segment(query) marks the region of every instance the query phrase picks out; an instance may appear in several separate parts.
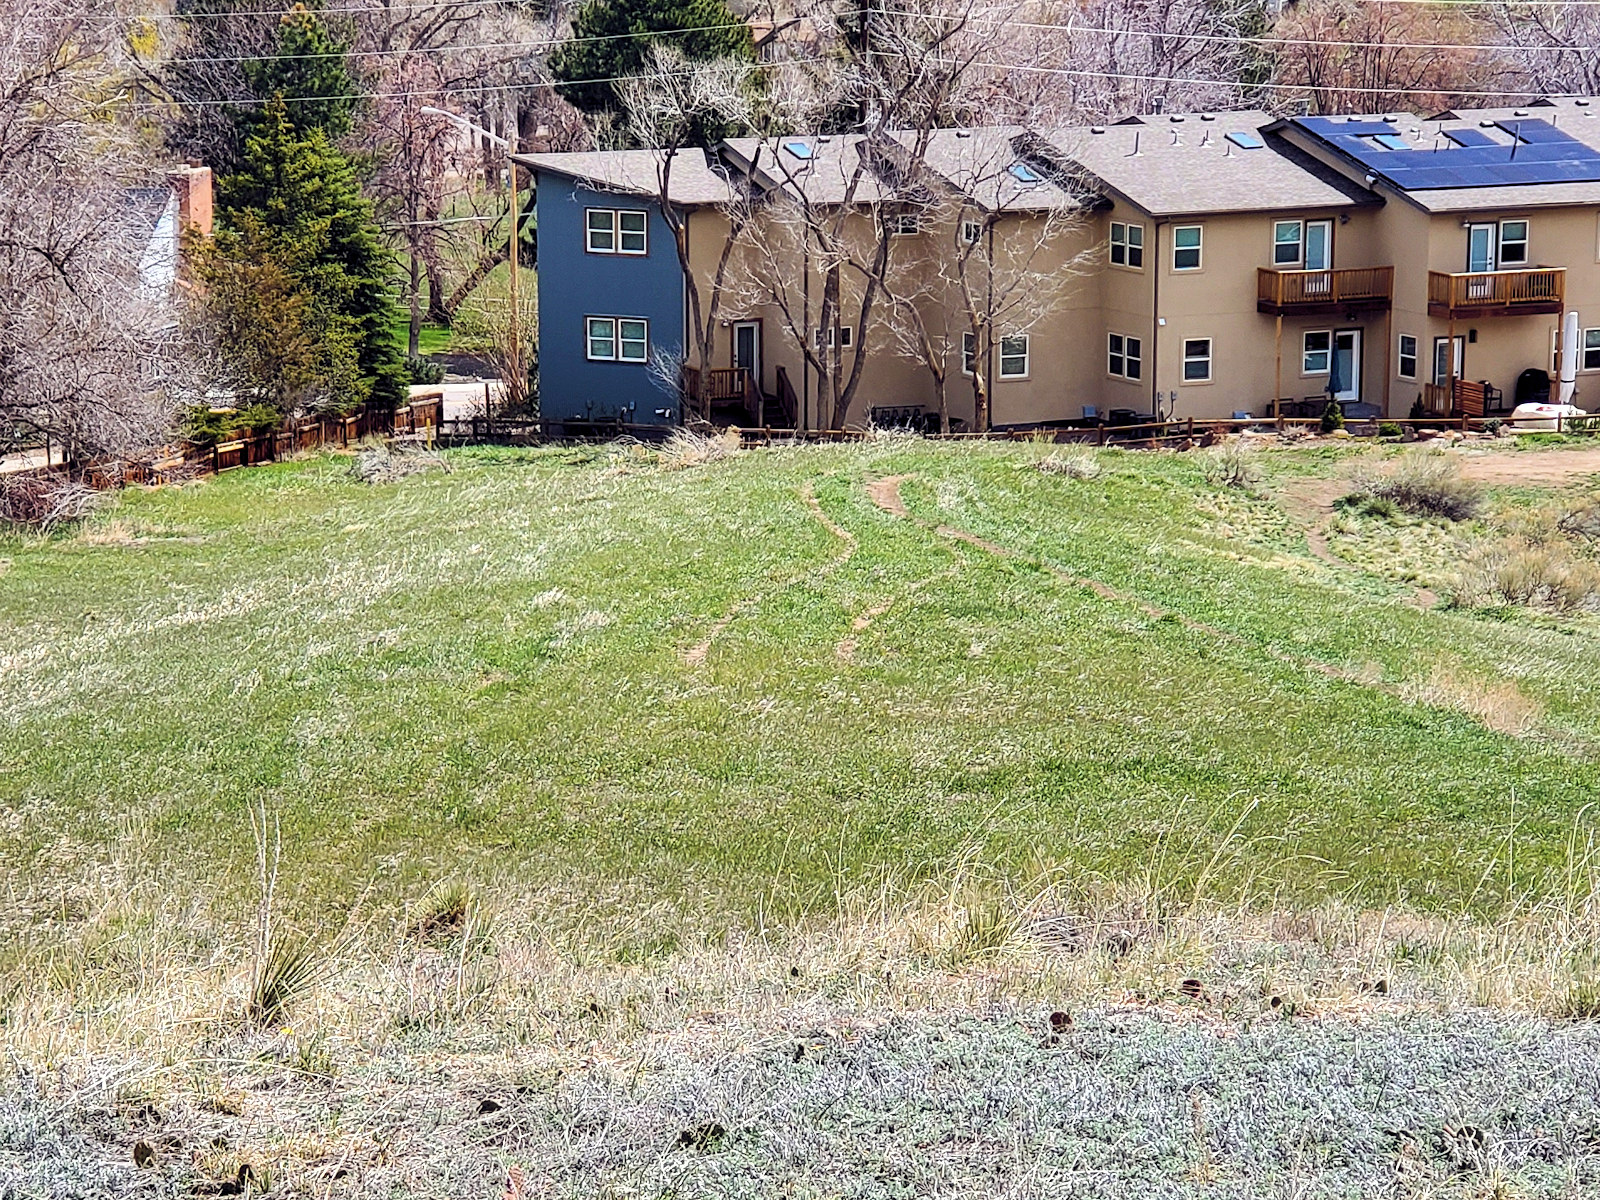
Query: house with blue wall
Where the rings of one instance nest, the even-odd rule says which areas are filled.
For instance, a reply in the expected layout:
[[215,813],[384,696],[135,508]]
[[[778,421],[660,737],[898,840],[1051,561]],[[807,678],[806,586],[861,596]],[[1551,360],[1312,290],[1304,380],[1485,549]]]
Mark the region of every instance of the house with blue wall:
[[[534,174],[538,236],[539,395],[542,418],[553,431],[578,432],[621,426],[675,426],[682,420],[680,392],[661,369],[681,362],[686,341],[684,279],[674,232],[661,210],[660,155],[652,150],[520,155],[517,161]],[[702,152],[693,150],[672,163],[669,198],[676,210],[712,205],[728,198],[728,183],[708,167]]]

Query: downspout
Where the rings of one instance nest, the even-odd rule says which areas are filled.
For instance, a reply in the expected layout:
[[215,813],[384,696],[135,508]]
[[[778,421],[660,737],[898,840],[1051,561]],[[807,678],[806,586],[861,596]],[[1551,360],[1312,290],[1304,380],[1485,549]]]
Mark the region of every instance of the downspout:
[[1167,222],[1156,220],[1153,227],[1154,233],[1152,285],[1152,306],[1151,367],[1151,418],[1156,421],[1159,410],[1159,331],[1161,327],[1160,305],[1159,301],[1161,272],[1160,253],[1163,243],[1161,232]]
[[809,231],[803,243],[802,279],[803,283],[803,320],[801,354],[802,386],[802,406],[800,424],[802,429],[810,429],[810,359],[804,348],[803,339],[811,335],[809,308],[809,284],[810,276]]
[[[690,314],[688,306],[688,277],[686,272],[680,282],[680,312],[681,316],[683,357],[686,362],[690,344],[691,332],[689,326]],[[692,211],[684,209],[683,216],[684,256],[691,269],[693,265],[690,241]],[[681,378],[680,374],[678,417],[678,423],[683,425],[683,412]],[[705,372],[705,364],[701,364],[702,393],[707,376]]]
[[986,404],[985,425],[978,433],[988,433],[994,426],[995,384],[994,359],[995,337],[993,306],[993,269],[995,236],[995,228],[1002,216],[996,213],[996,220],[989,222],[988,230],[989,242],[986,265],[986,296],[985,307],[988,336],[985,347],[985,384]]

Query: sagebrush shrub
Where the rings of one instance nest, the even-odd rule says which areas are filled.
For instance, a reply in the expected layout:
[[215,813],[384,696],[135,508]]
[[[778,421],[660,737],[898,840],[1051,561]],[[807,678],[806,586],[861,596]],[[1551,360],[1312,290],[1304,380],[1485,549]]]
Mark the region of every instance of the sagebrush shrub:
[[1470,607],[1514,606],[1541,609],[1561,613],[1596,607],[1600,602],[1600,565],[1577,557],[1559,543],[1534,543],[1521,538],[1512,538],[1477,551],[1462,568],[1455,581],[1454,596],[1457,603]]
[[1207,483],[1214,487],[1226,487],[1248,491],[1260,482],[1262,474],[1257,452],[1242,441],[1228,441],[1200,452],[1204,477]]
[[1065,453],[1053,452],[1039,461],[1036,465],[1038,470],[1047,474],[1063,475],[1069,478],[1081,480],[1095,479],[1100,473],[1101,466],[1098,460],[1092,453],[1084,451]]
[[1407,453],[1386,470],[1358,475],[1356,495],[1388,500],[1407,513],[1419,516],[1434,516],[1456,521],[1471,519],[1481,511],[1484,496],[1481,486],[1462,476],[1458,459],[1442,451],[1423,449]]

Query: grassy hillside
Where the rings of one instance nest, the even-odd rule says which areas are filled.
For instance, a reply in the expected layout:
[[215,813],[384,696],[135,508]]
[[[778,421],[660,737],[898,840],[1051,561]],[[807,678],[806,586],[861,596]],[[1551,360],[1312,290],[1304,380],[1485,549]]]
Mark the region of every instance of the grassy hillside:
[[[1449,910],[1560,890],[1569,882],[1570,838],[1598,778],[1592,751],[1600,662],[1591,620],[1420,609],[1413,584],[1311,554],[1292,497],[1348,469],[1338,450],[1270,455],[1258,496],[1207,486],[1195,457],[1107,453],[1095,480],[1033,470],[1046,448],[893,443],[764,451],[675,470],[641,450],[474,451],[451,455],[451,471],[371,488],[336,458],[251,470],[182,489],[130,493],[78,535],[2,543],[0,848],[13,934],[71,910],[70,891],[130,844],[165,895],[235,912],[255,886],[247,807],[259,803],[283,819],[282,901],[303,926],[336,925],[353,902],[398,906],[444,877],[517,879],[553,925],[653,912],[640,937],[825,911],[839,890],[976,868],[1001,881],[1060,874],[1140,881],[1166,894],[1349,899]],[[1398,537],[1447,573],[1459,532],[1415,522],[1344,537],[1347,558]]]

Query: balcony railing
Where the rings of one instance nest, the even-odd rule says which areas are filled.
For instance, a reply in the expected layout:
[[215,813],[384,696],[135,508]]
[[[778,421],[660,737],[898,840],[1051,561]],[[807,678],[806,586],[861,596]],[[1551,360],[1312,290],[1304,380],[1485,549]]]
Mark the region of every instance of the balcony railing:
[[1429,313],[1434,316],[1463,317],[1528,314],[1560,314],[1564,308],[1565,268],[1538,268],[1534,269],[1468,273],[1429,272]]
[[1274,315],[1356,309],[1386,309],[1392,301],[1393,266],[1364,268],[1335,270],[1292,270],[1258,269],[1258,311]]

